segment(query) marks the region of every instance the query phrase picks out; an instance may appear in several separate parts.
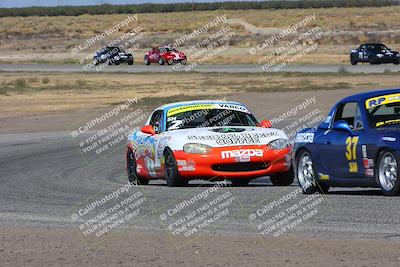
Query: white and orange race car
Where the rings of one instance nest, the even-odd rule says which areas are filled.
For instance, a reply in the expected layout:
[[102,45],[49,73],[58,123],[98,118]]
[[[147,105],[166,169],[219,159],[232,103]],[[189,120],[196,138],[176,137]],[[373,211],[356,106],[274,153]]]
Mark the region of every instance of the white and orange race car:
[[169,186],[178,186],[187,184],[189,180],[202,179],[214,181],[229,179],[233,185],[247,185],[252,179],[269,174],[273,185],[290,185],[293,181],[293,174],[291,166],[291,149],[286,134],[281,130],[270,128],[271,124],[267,121],[258,122],[248,109],[243,105],[237,102],[205,101],[191,101],[168,104],[157,108],[152,114],[142,129],[129,135],[127,150],[127,169],[129,181],[136,184],[148,184],[149,180],[160,179],[165,179]]

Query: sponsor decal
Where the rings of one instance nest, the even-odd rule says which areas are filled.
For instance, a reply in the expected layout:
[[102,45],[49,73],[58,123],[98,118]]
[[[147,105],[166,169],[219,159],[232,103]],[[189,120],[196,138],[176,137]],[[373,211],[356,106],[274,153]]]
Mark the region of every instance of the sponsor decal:
[[314,135],[314,133],[298,133],[295,138],[295,143],[313,143]]
[[250,113],[250,111],[245,107],[241,105],[229,104],[218,104],[218,107],[223,109],[227,109],[241,111],[241,112]]
[[194,171],[196,170],[195,163],[193,159],[189,159],[185,160],[180,160],[180,162],[177,161],[178,165],[178,171]]
[[386,137],[382,137],[382,139],[383,141],[394,142],[396,141],[396,138],[394,137],[384,136]]
[[367,158],[368,157],[367,153],[367,149],[366,145],[362,145],[362,156],[363,158]]
[[370,167],[374,167],[374,160],[372,159],[368,159],[368,163]]
[[231,150],[221,151],[221,155],[222,159],[233,158],[235,158],[241,161],[250,161],[250,158],[253,157],[263,157],[263,150],[261,149],[239,149],[235,150]]
[[330,179],[329,175],[325,174],[319,173],[320,180],[329,180]]
[[167,117],[182,113],[189,111],[197,110],[210,109],[215,109],[214,104],[195,104],[191,105],[181,106],[169,109],[167,113]]
[[370,167],[369,163],[369,159],[367,158],[363,158],[363,164],[365,169],[368,169]]
[[400,102],[400,94],[398,93],[394,94],[392,94],[380,96],[368,99],[367,99],[365,103],[366,109],[370,109],[374,107],[391,103]]
[[270,131],[272,132],[262,133],[239,133],[235,134],[231,133],[232,134],[198,135],[194,135],[188,136],[189,141],[190,140],[196,140],[209,141],[216,140],[217,144],[223,145],[228,144],[259,144],[261,138],[268,138],[276,136],[279,136],[278,131]]
[[186,166],[186,160],[177,160],[177,165],[182,166]]
[[396,120],[391,120],[379,122],[376,123],[376,127],[379,127],[385,124],[391,124],[400,122],[400,119],[394,119]]
[[142,172],[143,168],[144,167],[140,164],[137,164],[136,169],[136,170],[138,173]]
[[366,169],[365,172],[365,176],[369,177],[373,177],[374,175],[374,169]]
[[231,104],[226,104],[222,103],[218,104],[209,104],[203,103],[205,104],[196,104],[181,106],[169,109],[167,113],[167,117],[182,113],[189,111],[199,110],[216,109],[220,109],[233,110],[242,112],[250,114],[250,111],[245,107],[241,105]]

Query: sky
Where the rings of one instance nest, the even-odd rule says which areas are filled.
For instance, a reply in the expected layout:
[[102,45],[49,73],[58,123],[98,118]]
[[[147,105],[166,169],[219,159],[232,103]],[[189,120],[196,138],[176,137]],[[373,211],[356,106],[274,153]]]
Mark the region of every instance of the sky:
[[[94,5],[107,3],[112,4],[131,4],[154,3],[168,3],[187,2],[191,2],[192,0],[129,0],[71,0],[0,0],[0,8],[20,7],[33,6],[47,6],[70,5]],[[196,2],[219,2],[226,1],[228,0],[194,0]],[[240,1],[238,0],[229,0],[232,1]],[[240,0],[243,1],[251,1],[249,0]]]

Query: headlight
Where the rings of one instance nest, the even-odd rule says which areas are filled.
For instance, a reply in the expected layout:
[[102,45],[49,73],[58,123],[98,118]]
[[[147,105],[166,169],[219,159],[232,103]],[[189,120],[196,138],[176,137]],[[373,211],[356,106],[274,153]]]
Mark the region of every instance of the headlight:
[[289,144],[287,140],[282,138],[281,139],[277,139],[273,141],[271,141],[268,145],[269,148],[272,149],[283,149],[287,148]]
[[121,58],[119,56],[115,56],[114,58],[115,60],[119,60]]
[[377,57],[380,58],[384,56],[383,54],[377,54]]
[[400,54],[396,54],[397,57],[400,57]]
[[185,153],[196,154],[206,154],[210,153],[211,149],[211,147],[207,145],[203,144],[195,143],[189,143],[184,145],[183,149]]

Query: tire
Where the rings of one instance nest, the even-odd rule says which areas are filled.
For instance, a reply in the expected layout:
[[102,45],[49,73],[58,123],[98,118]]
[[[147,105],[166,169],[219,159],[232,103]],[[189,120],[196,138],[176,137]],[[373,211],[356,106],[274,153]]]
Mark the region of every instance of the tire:
[[400,64],[400,60],[393,63],[395,65],[399,65]]
[[181,63],[182,65],[186,65],[187,64],[187,60],[182,60]]
[[151,62],[149,60],[147,56],[145,56],[144,59],[144,64],[146,65],[150,65]]
[[164,65],[165,63],[164,59],[161,57],[160,57],[158,61],[159,65]]
[[172,152],[170,149],[167,149],[164,154],[165,160],[165,179],[169,187],[181,186],[187,184],[187,181],[183,180],[179,173],[177,166],[177,164]]
[[115,61],[115,65],[120,65],[120,62],[119,61]]
[[293,169],[292,166],[287,172],[272,174],[274,175],[270,175],[270,179],[273,185],[276,186],[288,186],[292,184],[294,180],[294,176]]
[[319,183],[316,178],[315,165],[312,158],[311,154],[306,150],[302,150],[296,158],[295,172],[299,185],[302,189],[304,194],[312,194],[316,192],[319,192],[324,194],[328,192],[329,188],[329,185]]
[[376,61],[375,60],[371,58],[370,60],[369,58],[369,64],[371,65],[375,65],[376,63]]
[[167,61],[168,66],[169,65],[172,65],[173,61],[171,60]]
[[134,61],[133,57],[130,57],[128,60],[128,65],[133,65]]
[[110,67],[111,66],[113,62],[111,61],[113,60],[108,60],[107,63]]
[[127,166],[128,178],[129,182],[138,185],[147,185],[149,182],[149,180],[144,178],[137,175],[136,170],[136,160],[133,151],[130,149],[128,149],[127,154]]
[[376,178],[378,183],[381,187],[382,191],[384,195],[391,196],[400,195],[400,188],[399,169],[399,163],[397,155],[389,149],[384,149],[379,154],[377,167],[376,174]]
[[99,63],[96,59],[94,62],[94,66],[95,64],[96,66],[100,64]]
[[252,179],[231,179],[232,186],[236,187],[243,186],[247,186]]
[[358,62],[352,59],[351,61],[351,65],[357,65]]

